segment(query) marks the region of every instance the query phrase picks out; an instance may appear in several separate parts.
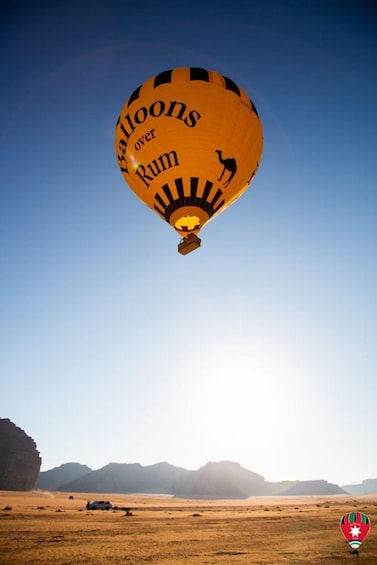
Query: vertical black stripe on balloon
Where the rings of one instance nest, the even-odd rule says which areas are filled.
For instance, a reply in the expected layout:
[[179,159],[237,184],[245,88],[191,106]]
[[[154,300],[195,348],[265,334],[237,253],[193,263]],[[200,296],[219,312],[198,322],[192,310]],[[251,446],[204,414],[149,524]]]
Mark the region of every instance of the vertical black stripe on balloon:
[[213,183],[207,180],[201,201],[201,205],[202,209],[208,213],[210,215],[212,211],[212,206],[208,199],[209,197],[210,192],[213,186]]
[[178,178],[174,180],[178,195],[178,198],[181,203],[184,203],[184,193],[183,182],[182,178]]
[[202,196],[200,200],[200,207],[204,208],[205,210],[204,205],[206,205],[209,194],[213,186],[213,184],[212,182],[207,180],[205,186]]
[[215,207],[214,208],[213,213],[215,213],[223,207],[225,203],[225,200],[223,200]]
[[211,201],[211,205],[214,207],[217,201],[222,195],[222,191],[219,189],[218,189],[215,195]]
[[181,207],[181,205],[178,199],[174,199],[174,198],[168,185],[169,184],[162,185],[162,189],[167,197],[169,201],[169,203],[166,208],[165,212],[167,217],[171,217],[170,216],[173,212]]
[[157,87],[163,84],[171,83],[172,77],[172,70],[167,70],[155,76],[154,83],[154,87]]
[[240,98],[241,96],[240,91],[238,86],[230,79],[229,78],[224,76],[225,83],[225,87],[226,89],[231,91],[238,95]]
[[128,106],[130,106],[130,104],[139,98],[141,86],[141,84],[131,95],[128,101]]
[[199,179],[198,177],[191,177],[190,182],[190,200],[193,206],[194,204],[195,206],[197,195],[197,191]]
[[191,67],[190,70],[190,80],[192,81],[199,80],[207,82],[209,82],[209,72],[206,70],[202,68]]
[[169,187],[166,183],[165,185],[162,186],[162,191],[163,189],[164,193],[167,197],[171,205],[172,204],[174,203],[174,199]]
[[165,212],[164,212],[161,210],[159,208],[156,204],[154,204],[154,208],[158,213],[164,220],[168,221],[168,218],[166,216]]
[[251,105],[252,111],[254,111],[257,116],[259,117],[259,115],[255,106],[253,102],[249,99]]
[[161,205],[164,210],[166,209],[167,205],[163,200],[159,193],[156,193],[155,196],[156,201]]

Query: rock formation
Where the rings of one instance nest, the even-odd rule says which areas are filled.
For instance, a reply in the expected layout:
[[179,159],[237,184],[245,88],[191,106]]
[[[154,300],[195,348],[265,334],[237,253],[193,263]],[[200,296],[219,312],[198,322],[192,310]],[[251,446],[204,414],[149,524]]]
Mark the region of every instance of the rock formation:
[[209,463],[195,471],[173,466],[166,462],[145,466],[138,463],[111,463],[93,472],[86,466],[76,463],[64,464],[49,471],[41,472],[37,484],[38,488],[67,492],[116,493],[144,493],[173,495],[177,498],[204,499],[244,499],[257,496],[318,495],[348,494],[337,486],[324,480],[267,482],[263,477],[242,467],[239,463],[227,461]]
[[377,493],[377,478],[373,479],[366,479],[361,482],[363,483],[355,484],[349,484],[341,487],[348,493],[354,495],[358,495],[373,494]]
[[239,463],[228,461],[223,461],[219,462],[209,462],[198,470],[190,473],[189,477],[177,482],[174,493],[176,497],[184,497],[196,499],[200,498],[213,499],[238,499],[263,494],[265,481],[263,477],[242,467]]
[[45,472],[40,472],[36,486],[37,489],[54,491],[55,490],[61,490],[62,486],[75,481],[91,473],[93,471],[88,466],[73,462],[70,462]]
[[34,440],[7,418],[3,419],[0,418],[0,490],[14,490],[23,491],[35,488],[39,473],[41,464],[41,459]]

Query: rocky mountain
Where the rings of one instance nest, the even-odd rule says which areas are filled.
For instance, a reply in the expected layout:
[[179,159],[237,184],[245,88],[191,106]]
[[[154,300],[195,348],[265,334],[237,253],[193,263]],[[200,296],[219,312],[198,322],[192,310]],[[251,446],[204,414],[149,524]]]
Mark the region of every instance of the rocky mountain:
[[46,490],[61,490],[60,486],[74,481],[92,472],[92,470],[88,466],[77,463],[66,463],[54,469],[45,472],[41,472],[37,481],[36,488]]
[[11,490],[24,491],[34,489],[40,472],[41,460],[35,441],[30,437],[20,428],[8,419],[0,419],[0,490]]
[[287,496],[320,495],[324,495],[345,494],[345,491],[339,486],[328,482],[324,480],[311,480],[307,481],[298,481],[285,490],[283,494]]
[[356,495],[360,495],[377,493],[377,479],[367,479],[362,481],[362,483],[358,484],[351,484],[342,486],[342,489],[351,494]]
[[256,473],[244,469],[240,464],[227,461],[221,462],[210,462],[196,471],[191,473],[187,476],[179,479],[176,483],[174,491],[175,496],[179,497],[194,498],[219,499],[238,499],[260,494],[264,486],[264,478]]
[[265,482],[264,484],[265,492],[264,496],[281,496],[285,493],[294,485],[299,481],[282,481],[280,482],[275,482],[277,483],[269,482]]
[[150,493],[169,494],[173,493],[175,481],[187,475],[189,471],[174,466],[164,462],[153,465],[144,467],[138,463],[128,464],[111,463],[100,469],[92,472],[66,484],[60,485],[59,490],[62,491],[83,492],[122,493]]
[[[171,465],[165,462],[143,467],[138,463],[127,464],[111,463],[96,471],[92,471],[86,466],[71,463],[45,472],[41,472],[38,482],[38,488],[48,488],[42,485],[50,485],[48,490],[57,490],[67,492],[171,494],[176,497],[198,499],[243,499],[254,496],[314,495],[347,494],[340,487],[322,480],[316,481],[285,481],[276,483],[266,482],[263,477],[242,467],[240,464],[228,461],[221,462],[210,462],[195,471],[191,471]],[[81,474],[72,480],[66,480],[69,475],[66,471]]]

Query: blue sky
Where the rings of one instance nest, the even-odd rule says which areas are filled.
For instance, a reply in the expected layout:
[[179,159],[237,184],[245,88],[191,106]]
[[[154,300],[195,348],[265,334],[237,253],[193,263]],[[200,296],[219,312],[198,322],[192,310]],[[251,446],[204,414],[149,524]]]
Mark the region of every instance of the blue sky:
[[[377,477],[377,377],[377,162],[376,157],[377,101],[376,12],[373,2],[344,0],[237,2],[189,2],[135,3],[117,0],[12,3],[1,13],[0,164],[0,259],[1,417],[8,417],[35,439],[43,460],[42,471],[73,460],[97,469],[110,462],[169,463],[194,470],[209,461],[232,460],[270,480],[323,479],[340,484]],[[250,94],[264,125],[264,149],[261,166],[250,189],[236,203],[201,230],[202,248],[187,256],[178,255],[176,233],[136,198],[118,171],[113,143],[116,119],[127,97],[150,76],[177,66],[196,66],[212,69],[230,77]]]

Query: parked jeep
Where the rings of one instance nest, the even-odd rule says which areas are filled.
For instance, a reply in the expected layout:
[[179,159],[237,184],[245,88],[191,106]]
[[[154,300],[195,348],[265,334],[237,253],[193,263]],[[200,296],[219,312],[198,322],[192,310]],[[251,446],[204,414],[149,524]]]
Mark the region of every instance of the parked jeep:
[[112,508],[112,504],[108,501],[98,501],[94,500],[96,501],[88,501],[86,507],[87,510],[98,510],[96,509],[103,510],[109,510]]

